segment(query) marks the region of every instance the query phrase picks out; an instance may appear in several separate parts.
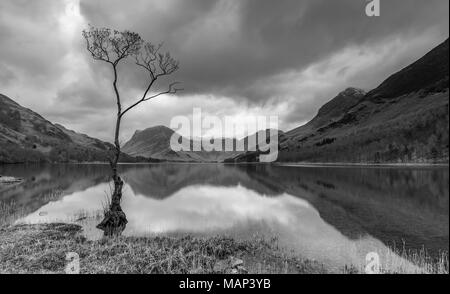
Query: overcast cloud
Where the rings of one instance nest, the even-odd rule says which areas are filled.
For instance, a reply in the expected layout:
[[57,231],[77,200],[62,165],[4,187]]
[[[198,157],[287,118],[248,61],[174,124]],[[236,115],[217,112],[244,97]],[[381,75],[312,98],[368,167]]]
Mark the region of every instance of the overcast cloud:
[[[146,104],[126,118],[123,128],[123,140],[127,140],[135,130],[161,124],[168,125],[172,116],[192,113],[192,107],[200,107],[208,114],[231,115],[240,120],[251,114],[279,115],[282,130],[287,130],[300,125],[313,117],[321,105],[349,86],[371,90],[389,75],[416,60],[448,37],[449,0],[381,0],[381,17],[370,18],[365,15],[366,0],[140,0],[130,1],[106,0],[0,0],[0,92],[49,119],[80,132],[111,141],[115,106],[111,86],[111,74],[107,65],[91,60],[85,49],[80,31],[89,24],[136,31],[149,41],[156,43],[164,42],[164,48],[170,51],[180,62],[181,69],[174,78],[183,82],[184,92],[177,96],[162,98]],[[145,84],[145,73],[124,64],[120,83],[126,104],[138,96]]]

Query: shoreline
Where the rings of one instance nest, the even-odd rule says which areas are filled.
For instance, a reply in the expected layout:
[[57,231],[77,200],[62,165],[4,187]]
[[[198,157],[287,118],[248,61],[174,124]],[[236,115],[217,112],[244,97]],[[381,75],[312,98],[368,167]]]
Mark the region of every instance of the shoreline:
[[47,224],[0,226],[0,273],[39,273],[64,273],[67,262],[67,253],[76,253],[79,258],[81,274],[237,274],[326,274],[331,273],[322,264],[292,256],[280,250],[275,242],[256,238],[250,241],[240,241],[224,236],[198,238],[189,236],[181,237],[125,237],[105,238],[95,241],[89,241],[82,234],[82,227],[75,224],[61,223]]
[[[70,223],[0,225],[0,274],[64,274],[69,254],[79,256],[80,274],[364,274],[365,269],[350,265],[334,268],[313,260],[305,259],[281,248],[275,238],[269,239],[256,238],[245,241],[241,241],[227,236],[203,237],[194,237],[190,235],[175,237],[171,236],[128,237],[124,236],[94,240],[87,240],[80,225]],[[422,254],[413,253],[400,256],[418,266],[413,272],[399,265],[389,270],[381,268],[380,274],[448,274],[448,253],[437,261],[432,261]]]
[[[118,165],[178,165],[182,164],[185,165],[189,164],[198,165],[262,165],[285,166],[323,167],[353,167],[351,166],[360,167],[448,167],[450,164],[449,162],[429,163],[418,162],[416,163],[412,162],[408,163],[366,163],[362,162],[360,163],[338,162],[272,162],[270,163],[254,162],[228,163],[224,162],[190,162],[164,161],[162,162],[138,162],[134,163],[128,162],[118,163]],[[68,163],[60,162],[53,163],[47,162],[28,162],[26,163],[0,163],[0,166],[17,165],[110,165],[106,162],[66,162]],[[0,175],[1,180],[2,175]]]
[[411,168],[418,167],[448,167],[450,163],[347,163],[343,162],[335,163],[329,163],[325,162],[321,163],[301,162],[288,162],[284,163],[279,162],[272,164],[277,166],[298,167],[389,167],[393,168],[398,167],[413,167]]

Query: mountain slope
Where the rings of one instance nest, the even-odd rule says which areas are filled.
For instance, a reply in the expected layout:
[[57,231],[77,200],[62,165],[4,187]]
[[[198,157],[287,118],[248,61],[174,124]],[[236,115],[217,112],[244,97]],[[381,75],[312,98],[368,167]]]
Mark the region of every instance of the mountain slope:
[[449,54],[448,39],[446,41],[406,68],[391,76],[378,87],[365,95],[361,92],[355,91],[349,95],[344,95],[348,90],[339,95],[321,109],[316,117],[308,124],[287,133],[281,148],[279,161],[353,162],[448,162],[449,80],[448,58]]
[[305,125],[293,130],[288,132],[287,135],[289,137],[299,137],[307,135],[312,133],[333,123],[343,119],[347,112],[364,98],[365,94],[366,94],[364,90],[359,89],[355,88],[349,88],[344,91],[340,93],[334,98],[319,109],[318,114],[309,122]]
[[84,134],[78,133],[72,130],[70,130],[59,124],[54,125],[70,138],[73,143],[86,147],[99,149],[103,151],[108,149],[108,148],[112,147],[112,145],[108,143],[106,143],[98,139],[90,137]]
[[149,128],[145,130],[141,131],[136,131],[133,136],[122,148],[124,152],[130,155],[137,155],[146,157],[161,158],[165,158],[168,156],[175,156],[175,154],[170,154],[170,139],[174,132],[174,131],[166,127],[162,126],[156,126],[158,127]]
[[417,61],[393,75],[383,82],[380,86],[368,93],[367,99],[374,101],[381,99],[386,99],[393,98],[421,91],[423,95],[429,93],[441,91],[448,88],[449,80],[449,38],[447,40],[435,48],[423,57]]
[[99,140],[68,130],[61,126],[53,124],[38,114],[29,109],[23,107],[9,98],[0,94],[0,162],[12,163],[21,162],[26,162],[49,161],[56,162],[79,161],[106,161],[106,150],[108,150],[110,145]]

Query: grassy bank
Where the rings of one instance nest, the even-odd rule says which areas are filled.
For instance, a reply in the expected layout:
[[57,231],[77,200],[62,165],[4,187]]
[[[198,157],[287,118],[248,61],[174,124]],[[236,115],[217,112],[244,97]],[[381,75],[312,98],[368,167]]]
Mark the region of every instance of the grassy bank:
[[[331,273],[354,274],[362,273],[364,269],[346,266],[339,270],[331,271],[324,265],[288,254],[278,247],[276,240],[255,239],[248,241],[239,241],[225,237],[198,238],[190,237],[122,237],[90,241],[83,236],[81,227],[76,224],[50,224],[2,226],[0,230],[0,274],[9,273],[64,273],[68,262],[66,258],[67,254],[73,252],[80,256],[80,273],[85,274],[217,274],[225,273],[238,274],[327,274]],[[417,253],[397,250],[396,254],[422,268],[418,273],[429,273],[448,274],[448,254],[443,255],[439,260],[431,260],[424,251]],[[400,269],[394,272],[381,270],[387,274],[396,274],[411,273]]]
[[[270,274],[274,273],[289,274],[324,274],[333,273],[354,274],[363,273],[365,269],[348,266],[333,271],[325,265],[299,257],[287,252],[279,247],[276,239],[269,240],[255,238],[249,241],[241,241],[222,236],[205,238],[181,237],[122,237],[92,241],[85,239],[80,225],[72,224],[14,225],[15,220],[23,216],[23,211],[13,203],[8,204],[0,202],[0,273],[64,273],[67,263],[66,254],[73,252],[80,256],[80,269],[82,274],[99,273],[176,274],[210,274],[231,273]],[[422,273],[449,274],[449,261],[447,252],[443,253],[438,259],[430,257],[425,250],[415,251],[392,248],[392,253],[420,267]],[[394,274],[411,273],[397,264],[390,264],[391,268],[398,268],[395,272],[383,270],[383,273]]]
[[64,273],[67,263],[66,254],[73,251],[79,255],[81,273],[114,273],[161,274],[189,274],[226,273],[327,273],[323,266],[319,264],[287,256],[278,249],[274,243],[261,240],[256,240],[241,242],[228,238],[217,237],[213,238],[194,238],[190,237],[178,238],[161,237],[147,238],[124,237],[94,241],[88,241],[81,235],[81,226],[70,224],[45,224],[41,225],[26,225],[4,226],[0,230],[0,273]]

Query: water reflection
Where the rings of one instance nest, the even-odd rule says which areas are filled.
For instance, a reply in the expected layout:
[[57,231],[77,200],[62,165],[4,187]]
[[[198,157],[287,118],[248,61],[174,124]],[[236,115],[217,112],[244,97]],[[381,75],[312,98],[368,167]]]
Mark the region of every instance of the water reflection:
[[[245,239],[254,234],[277,235],[282,245],[309,257],[337,266],[347,263],[360,264],[368,251],[376,250],[398,258],[389,251],[386,246],[405,241],[409,248],[425,247],[436,254],[440,250],[448,250],[448,170],[437,168],[361,168],[297,167],[254,165],[231,166],[227,165],[208,165],[171,164],[165,165],[121,165],[121,173],[125,181],[123,207],[129,221],[124,235],[140,235],[159,233],[181,234],[188,233],[203,235],[223,233]],[[16,166],[0,167],[0,174],[25,177],[26,181],[23,185],[0,190],[0,200],[14,200],[29,208],[30,214],[21,221],[32,222],[65,220],[69,217],[74,221],[80,213],[88,214],[100,210],[111,188],[108,182],[108,166],[94,165],[60,165],[31,168]],[[94,237],[102,234],[95,227],[99,220],[83,222],[87,234]],[[41,195],[58,188],[62,193],[56,199],[47,199]]]

